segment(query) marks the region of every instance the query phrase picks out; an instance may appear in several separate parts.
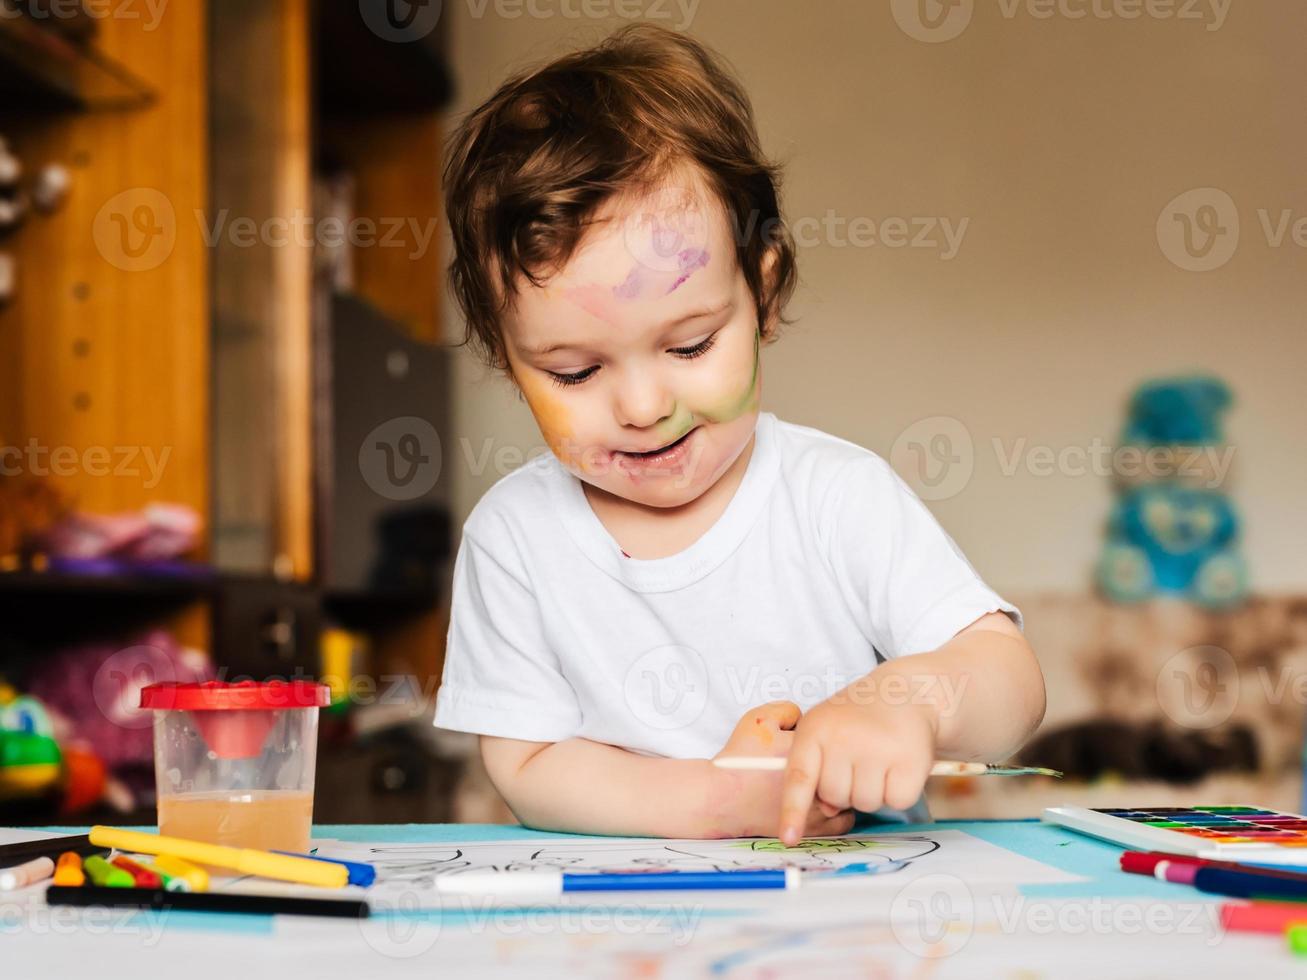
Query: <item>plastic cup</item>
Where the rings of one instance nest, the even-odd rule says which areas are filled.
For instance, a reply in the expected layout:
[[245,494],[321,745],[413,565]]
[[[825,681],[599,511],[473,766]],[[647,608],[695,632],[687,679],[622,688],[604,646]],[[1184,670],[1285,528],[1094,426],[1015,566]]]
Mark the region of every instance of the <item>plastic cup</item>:
[[159,832],[164,835],[236,847],[303,852],[308,851],[312,818],[318,710],[329,703],[328,686],[299,680],[227,683],[153,684],[141,691],[141,707],[152,710]]

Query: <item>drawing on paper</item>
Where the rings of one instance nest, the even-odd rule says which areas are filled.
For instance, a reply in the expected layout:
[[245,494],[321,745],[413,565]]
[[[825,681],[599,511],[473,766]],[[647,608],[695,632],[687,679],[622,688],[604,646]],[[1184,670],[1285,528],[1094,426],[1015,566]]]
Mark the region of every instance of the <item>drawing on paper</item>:
[[585,839],[579,842],[521,843],[514,842],[414,845],[378,845],[359,847],[351,856],[375,865],[379,884],[433,885],[438,875],[474,872],[556,871],[622,873],[676,871],[747,870],[795,868],[805,871],[833,871],[852,864],[877,866],[885,873],[894,873],[941,849],[940,841],[929,835],[905,834],[808,839],[791,848],[777,840],[683,841]]

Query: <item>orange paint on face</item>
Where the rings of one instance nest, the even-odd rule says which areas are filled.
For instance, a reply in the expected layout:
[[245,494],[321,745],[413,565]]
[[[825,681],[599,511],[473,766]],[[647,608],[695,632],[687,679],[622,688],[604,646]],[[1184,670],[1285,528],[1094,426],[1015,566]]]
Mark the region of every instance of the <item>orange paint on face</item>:
[[518,383],[547,446],[562,463],[572,465],[580,456],[580,448],[575,444],[570,416],[567,406],[550,392],[545,385],[528,376],[522,377],[525,372],[519,372]]

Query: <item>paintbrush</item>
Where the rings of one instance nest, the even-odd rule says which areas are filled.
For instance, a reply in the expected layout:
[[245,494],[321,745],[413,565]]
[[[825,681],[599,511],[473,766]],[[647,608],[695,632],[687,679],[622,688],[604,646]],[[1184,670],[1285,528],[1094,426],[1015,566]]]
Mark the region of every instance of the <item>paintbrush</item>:
[[[938,761],[933,764],[930,776],[1027,775],[1041,775],[1062,779],[1063,772],[1041,767],[1017,766],[989,763],[951,761]],[[787,760],[784,756],[762,757],[735,756],[712,759],[714,766],[725,769],[765,771],[780,771],[786,767]]]

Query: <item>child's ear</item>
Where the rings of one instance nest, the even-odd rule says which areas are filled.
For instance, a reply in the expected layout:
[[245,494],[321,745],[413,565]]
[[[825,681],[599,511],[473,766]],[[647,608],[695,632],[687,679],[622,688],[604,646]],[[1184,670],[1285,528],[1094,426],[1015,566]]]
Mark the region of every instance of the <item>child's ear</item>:
[[[760,263],[764,295],[774,295],[776,287],[777,267],[779,257],[777,247],[773,246],[767,249],[763,255]],[[762,343],[767,343],[774,339],[779,318],[779,305],[774,303],[764,323],[760,318],[759,327],[759,337]]]

